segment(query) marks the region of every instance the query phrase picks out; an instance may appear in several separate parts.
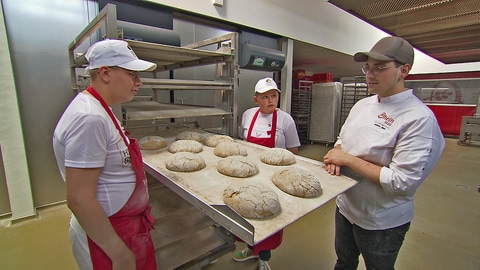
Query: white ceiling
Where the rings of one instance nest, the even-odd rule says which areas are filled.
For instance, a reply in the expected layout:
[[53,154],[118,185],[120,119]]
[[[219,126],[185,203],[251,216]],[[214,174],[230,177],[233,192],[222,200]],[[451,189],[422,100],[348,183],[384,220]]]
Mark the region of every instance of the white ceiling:
[[329,2],[368,23],[393,35],[402,37],[407,40],[417,49],[445,64],[466,63],[480,62],[480,0],[463,0],[459,1],[419,0],[400,1],[396,0],[329,0]]
[[[447,64],[477,62],[480,58],[480,31],[480,1],[476,0],[448,1],[424,0],[411,0],[407,1],[389,0],[328,0],[349,13],[382,30],[393,35],[402,36],[416,48],[427,55]],[[323,73],[328,72],[333,74],[335,78],[363,75],[360,70],[361,63],[354,62],[352,56],[332,50],[301,42],[294,42],[294,68],[301,68],[310,73]]]
[[354,62],[352,56],[329,49],[299,41],[294,41],[293,52],[293,67],[296,69],[302,69],[306,70],[308,76],[317,73],[331,73],[337,79],[341,77],[349,77],[363,75],[361,71],[362,63]]

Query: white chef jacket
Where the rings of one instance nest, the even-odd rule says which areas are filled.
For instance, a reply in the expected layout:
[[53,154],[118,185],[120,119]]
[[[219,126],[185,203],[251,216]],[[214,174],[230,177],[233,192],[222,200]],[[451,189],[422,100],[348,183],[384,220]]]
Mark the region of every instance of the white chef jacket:
[[445,140],[433,112],[420,100],[409,89],[396,95],[385,97],[378,101],[378,95],[365,98],[355,104],[340,132],[336,145],[341,144],[343,150],[353,155],[375,164],[382,166],[380,177],[381,188],[367,180],[360,181],[357,185],[337,197],[337,205],[341,213],[352,223],[369,230],[388,229],[410,222],[413,218],[413,197],[417,189],[434,168],[438,161],[445,147]]

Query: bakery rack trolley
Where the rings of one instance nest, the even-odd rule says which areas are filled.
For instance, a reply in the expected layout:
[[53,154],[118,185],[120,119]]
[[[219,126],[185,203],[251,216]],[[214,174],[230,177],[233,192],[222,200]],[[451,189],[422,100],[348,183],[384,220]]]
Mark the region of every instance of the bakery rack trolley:
[[[184,125],[188,121],[194,122],[198,118],[220,117],[221,126],[212,128],[212,132],[230,135],[236,137],[237,116],[238,112],[237,106],[238,70],[237,60],[234,56],[238,40],[238,33],[229,33],[227,34],[180,47],[166,45],[126,39],[139,58],[157,63],[157,69],[152,72],[142,72],[143,88],[151,89],[153,95],[149,97],[138,97],[132,101],[113,108],[116,115],[128,129],[142,128],[146,131],[151,132],[148,128],[156,127],[160,129],[173,123]],[[123,34],[116,17],[116,6],[108,3],[77,37],[69,45],[69,53],[72,89],[76,92],[84,89],[88,82],[88,76],[82,70],[87,63],[83,54],[92,41],[108,38],[117,39],[123,39]],[[212,105],[189,105],[173,102],[163,103],[157,102],[156,98],[158,91],[181,91],[188,90],[203,91],[210,90],[215,92]],[[215,80],[194,80],[160,79],[156,78],[159,72],[199,66],[216,65],[219,75],[215,74]],[[201,48],[216,43],[218,51],[202,50]]]
[[301,143],[308,143],[309,141],[310,114],[311,104],[311,93],[313,81],[302,80],[298,80],[298,85],[295,81],[292,90],[291,114],[294,119],[297,126],[297,130]]
[[[152,72],[141,72],[143,87],[153,91],[153,98],[141,97],[131,102],[113,108],[114,113],[133,134],[143,135],[184,128],[191,124],[186,120],[195,117],[221,117],[221,126],[211,131],[236,136],[237,117],[236,96],[238,70],[234,56],[238,33],[232,33],[195,43],[187,46],[179,47],[133,40],[125,39],[117,17],[116,6],[108,3],[77,36],[68,46],[70,65],[71,85],[74,92],[78,93],[88,85],[89,77],[84,72],[87,62],[84,54],[90,45],[100,39],[123,39],[128,42],[139,58],[157,63],[157,69]],[[148,173],[150,200],[153,215],[156,221],[155,228],[152,232],[157,260],[158,269],[199,269],[227,253],[235,249],[234,236],[194,205],[181,197],[185,192],[171,189]],[[198,91],[211,90],[218,92],[217,103],[210,106],[201,106],[155,102],[156,91],[180,91],[192,90]],[[211,81],[193,80],[157,79],[157,72],[215,64],[220,74],[217,80]],[[218,51],[198,49],[211,44],[217,44]]]
[[367,86],[365,76],[356,76],[354,77],[342,77],[340,81],[343,83],[342,94],[341,112],[340,119],[340,125],[343,125],[351,109],[356,102],[361,99],[369,95]]

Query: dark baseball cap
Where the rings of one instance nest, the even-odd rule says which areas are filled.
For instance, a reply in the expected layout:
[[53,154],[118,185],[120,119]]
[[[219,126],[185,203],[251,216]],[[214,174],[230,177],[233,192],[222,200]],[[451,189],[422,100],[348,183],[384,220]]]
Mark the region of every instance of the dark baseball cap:
[[354,61],[359,62],[366,62],[369,56],[370,57],[377,60],[388,61],[395,61],[399,62],[403,64],[408,64],[413,65],[414,57],[414,51],[412,46],[407,41],[400,37],[390,36],[391,37],[386,37],[378,41],[372,48],[369,52],[357,52],[353,57]]

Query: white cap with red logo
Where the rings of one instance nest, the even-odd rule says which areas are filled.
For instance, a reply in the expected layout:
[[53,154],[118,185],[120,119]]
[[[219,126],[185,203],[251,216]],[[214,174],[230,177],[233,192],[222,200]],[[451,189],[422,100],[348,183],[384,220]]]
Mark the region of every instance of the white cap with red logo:
[[260,79],[255,86],[255,92],[258,93],[264,93],[270,90],[276,90],[279,92],[281,92],[278,88],[276,83],[275,82],[272,78],[266,77],[268,78]]

